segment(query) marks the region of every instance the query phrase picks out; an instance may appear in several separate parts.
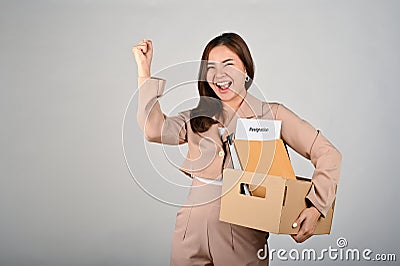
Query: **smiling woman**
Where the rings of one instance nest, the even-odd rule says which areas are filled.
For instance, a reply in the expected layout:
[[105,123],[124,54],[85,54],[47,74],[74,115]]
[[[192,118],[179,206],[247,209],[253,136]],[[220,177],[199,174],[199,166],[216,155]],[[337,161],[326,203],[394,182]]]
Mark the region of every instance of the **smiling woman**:
[[188,153],[180,169],[192,178],[192,184],[185,206],[181,207],[177,213],[171,251],[171,265],[268,265],[268,260],[260,260],[257,255],[260,248],[267,248],[269,233],[258,230],[220,221],[219,216],[222,192],[221,186],[223,177],[222,173],[225,168],[232,168],[232,162],[229,151],[227,136],[235,131],[238,118],[246,118],[276,120],[282,121],[281,138],[292,148],[313,163],[315,170],[312,178],[313,184],[306,198],[309,204],[294,223],[300,227],[297,235],[292,235],[295,241],[302,242],[313,235],[318,217],[326,215],[335,197],[341,161],[341,155],[333,145],[314,127],[281,104],[263,102],[247,92],[254,76],[254,64],[249,50],[243,39],[235,33],[225,33],[211,40],[206,46],[203,53],[199,71],[198,88],[200,99],[196,108],[181,112],[175,116],[167,116],[162,112],[158,99],[163,93],[166,80],[151,77],[150,70],[153,48],[151,40],[144,40],[132,49],[138,65],[139,88],[138,122],[147,140],[167,144],[188,144]]
[[[207,131],[212,124],[219,123],[215,120],[221,119],[222,111],[222,106],[214,101],[208,101],[209,104],[201,103],[209,97],[217,99],[221,101],[232,109],[236,111],[244,98],[247,90],[251,85],[254,74],[254,63],[249,49],[245,42],[238,34],[232,33],[224,33],[210,41],[205,48],[202,55],[198,83],[198,90],[201,97],[198,107],[191,112],[191,125],[194,132],[202,132]],[[209,108],[217,111],[211,114],[208,112]],[[209,106],[213,104],[217,106],[213,108]],[[214,121],[210,117],[216,117]],[[203,113],[208,114],[203,117]]]
[[207,65],[207,69],[206,80],[208,84],[214,91],[221,100],[232,107],[238,107],[245,94],[245,76],[247,76],[247,72],[242,62],[236,54],[227,47],[223,45],[219,45],[211,50]]

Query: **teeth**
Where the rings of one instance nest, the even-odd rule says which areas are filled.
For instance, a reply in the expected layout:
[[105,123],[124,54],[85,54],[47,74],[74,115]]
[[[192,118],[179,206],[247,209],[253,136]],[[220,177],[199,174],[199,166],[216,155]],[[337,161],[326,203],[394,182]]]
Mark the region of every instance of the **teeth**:
[[219,86],[222,86],[227,85],[231,82],[228,81],[224,81],[226,82],[219,82],[215,83]]

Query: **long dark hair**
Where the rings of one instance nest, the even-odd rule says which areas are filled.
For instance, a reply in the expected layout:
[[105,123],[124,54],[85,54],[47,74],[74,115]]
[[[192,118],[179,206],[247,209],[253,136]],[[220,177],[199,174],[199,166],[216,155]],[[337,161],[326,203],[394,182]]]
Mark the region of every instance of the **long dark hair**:
[[238,55],[238,56],[243,63],[247,73],[250,78],[245,84],[246,91],[250,87],[254,76],[254,63],[249,48],[243,39],[237,33],[223,33],[210,41],[206,46],[202,54],[200,68],[198,78],[198,88],[200,99],[197,107],[191,111],[190,118],[191,118],[190,123],[193,132],[199,132],[201,133],[206,131],[214,124],[218,123],[217,119],[222,116],[222,104],[220,99],[209,85],[206,78],[207,72],[207,63],[210,51],[215,47],[221,45],[225,46]]

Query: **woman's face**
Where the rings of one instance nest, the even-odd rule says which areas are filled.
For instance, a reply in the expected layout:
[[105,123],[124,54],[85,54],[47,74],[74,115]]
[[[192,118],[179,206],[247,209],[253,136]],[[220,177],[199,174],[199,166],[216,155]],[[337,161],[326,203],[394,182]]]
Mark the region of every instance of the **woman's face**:
[[224,45],[220,45],[215,47],[210,51],[207,66],[207,82],[221,100],[226,103],[231,105],[240,104],[240,103],[246,94],[245,83],[245,68],[243,63],[237,55],[237,54]]

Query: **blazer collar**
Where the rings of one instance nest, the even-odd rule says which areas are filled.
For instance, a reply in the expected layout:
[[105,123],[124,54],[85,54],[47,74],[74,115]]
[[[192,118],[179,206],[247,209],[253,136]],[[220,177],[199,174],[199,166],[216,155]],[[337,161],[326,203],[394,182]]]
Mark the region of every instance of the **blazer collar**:
[[245,97],[237,112],[237,115],[242,118],[253,118],[262,116],[263,102],[249,93],[247,92]]
[[236,112],[231,109],[228,105],[224,104],[223,107],[223,112],[224,120],[223,122],[225,126],[229,125],[229,124],[234,117],[247,118],[254,118],[261,117],[263,112],[263,102],[249,93],[247,92],[241,104]]

